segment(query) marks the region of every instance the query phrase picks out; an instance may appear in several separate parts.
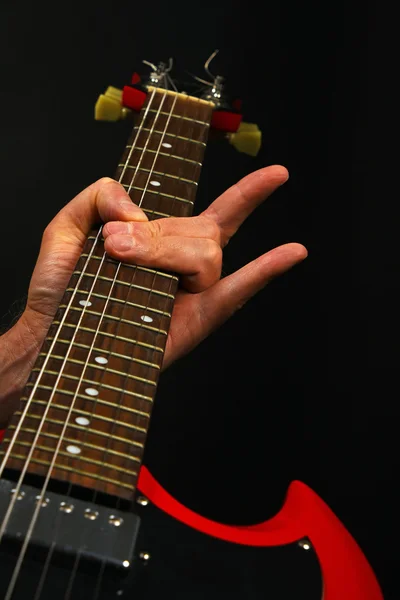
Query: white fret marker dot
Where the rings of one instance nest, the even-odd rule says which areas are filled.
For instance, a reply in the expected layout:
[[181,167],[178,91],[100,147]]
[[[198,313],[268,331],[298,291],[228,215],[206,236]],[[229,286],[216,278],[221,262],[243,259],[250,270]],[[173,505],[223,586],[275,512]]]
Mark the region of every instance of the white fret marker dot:
[[156,187],[160,186],[161,184],[160,182],[156,181],[150,181],[150,184]]
[[90,420],[85,417],[77,417],[76,419],[75,417],[75,422],[80,425],[83,426],[88,426],[90,422]]
[[85,391],[86,394],[90,396],[97,396],[99,393],[96,389],[92,388],[86,388]]
[[140,318],[141,320],[145,322],[149,322],[149,323],[153,321],[153,320],[154,319],[149,316],[145,315],[141,315]]
[[169,143],[164,142],[163,141],[162,146],[168,148],[172,148],[172,145]]
[[66,449],[70,454],[72,454],[77,455],[81,453],[81,449],[78,447],[74,445],[68,445]]
[[81,300],[80,299],[79,304],[85,307],[89,307],[93,304],[89,301],[83,300]]
[[108,359],[104,358],[106,357],[98,356],[100,357],[95,357],[95,361],[99,364],[106,364],[108,363]]

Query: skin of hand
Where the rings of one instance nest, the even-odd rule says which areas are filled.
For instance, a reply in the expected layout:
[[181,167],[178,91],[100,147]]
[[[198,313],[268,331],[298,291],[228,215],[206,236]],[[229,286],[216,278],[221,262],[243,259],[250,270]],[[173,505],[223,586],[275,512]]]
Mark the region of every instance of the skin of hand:
[[104,223],[103,232],[106,253],[118,261],[174,271],[180,275],[180,287],[176,297],[164,358],[163,369],[191,350],[242,306],[272,279],[288,270],[307,256],[307,250],[299,243],[290,243],[274,248],[225,278],[221,279],[222,251],[246,218],[288,178],[288,172],[284,167],[277,165],[264,168],[250,174],[228,189],[198,216],[187,218],[168,218],[149,221],[143,211],[133,203],[121,185],[110,178],[102,178],[81,192],[58,213],[44,231],[39,255],[30,283],[25,310],[15,325],[0,338],[0,427],[6,424],[15,408],[81,252],[89,232],[96,223]]

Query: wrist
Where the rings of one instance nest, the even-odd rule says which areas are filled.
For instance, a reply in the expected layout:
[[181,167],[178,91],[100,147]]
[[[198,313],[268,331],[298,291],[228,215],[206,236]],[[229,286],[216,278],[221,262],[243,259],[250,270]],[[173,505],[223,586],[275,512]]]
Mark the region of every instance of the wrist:
[[18,406],[18,402],[37,357],[44,339],[46,332],[34,315],[25,310],[15,325],[0,337],[0,429],[5,426]]

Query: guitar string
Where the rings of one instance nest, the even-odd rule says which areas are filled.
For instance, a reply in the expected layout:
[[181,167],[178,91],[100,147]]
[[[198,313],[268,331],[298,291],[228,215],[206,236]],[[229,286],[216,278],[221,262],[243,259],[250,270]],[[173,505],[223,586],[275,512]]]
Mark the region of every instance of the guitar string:
[[[87,267],[89,263],[95,247],[101,235],[102,227],[100,227],[94,242],[86,260],[75,287],[56,332],[40,371],[28,398],[27,397],[26,405],[19,420],[14,433],[9,443],[0,467],[0,478],[8,461],[8,460],[13,447],[21,429],[24,420],[31,404],[38,385],[45,369],[53,349],[57,341],[62,328],[73,301],[74,301],[76,292],[85,273]],[[156,91],[154,90],[149,102],[141,124],[139,128],[135,139],[132,146],[135,144],[143,127],[143,124],[149,110]],[[4,528],[0,528],[0,542],[4,532]],[[18,492],[14,492],[16,497],[19,491],[19,487]],[[86,309],[85,305],[83,312],[84,313]]]
[[[96,589],[99,590],[101,585],[102,580],[104,575],[104,560],[98,577]],[[201,104],[200,99],[198,99],[198,110],[196,111],[195,118],[196,119],[200,118],[201,114],[200,110]],[[132,511],[134,507],[135,501],[135,495],[130,502],[130,510]],[[192,124],[189,131],[188,138],[192,136],[194,132],[194,128]],[[178,136],[181,129],[179,126],[178,132],[173,135]],[[92,600],[96,600],[99,598],[96,594]],[[117,502],[117,507],[121,506],[120,505],[120,498]],[[173,213],[173,208],[175,201],[175,197],[171,208]],[[97,492],[95,492],[93,502],[94,502],[96,498]],[[129,459],[125,459],[125,467],[127,464]],[[171,281],[169,288],[171,291],[172,281]],[[186,116],[188,116],[188,112],[186,110]],[[135,492],[137,492],[137,488],[136,486]],[[183,123],[183,119],[182,121],[181,125]],[[185,141],[185,146],[187,143]],[[118,418],[118,415],[115,417]],[[172,153],[171,151],[170,157]]]
[[[104,575],[105,560],[103,560],[101,569],[98,577],[96,589],[100,589],[101,582]],[[120,411],[122,400],[122,395],[121,393],[120,402],[117,408],[117,413],[114,418],[117,419]],[[194,132],[194,127],[192,123],[189,132],[188,137],[192,136]],[[95,502],[99,491],[95,490],[93,495],[92,502]],[[75,571],[74,578],[78,570],[78,565],[79,559],[77,556],[77,560],[74,566],[75,567]],[[183,118],[177,131],[174,135],[176,136],[179,135],[183,122]],[[134,497],[131,501],[130,508],[132,510],[135,501]],[[200,118],[199,110],[196,111],[195,119]],[[107,446],[108,447],[113,434],[113,431],[110,434]],[[173,207],[176,201],[174,197],[172,203],[171,210],[173,213]],[[117,509],[120,505],[120,498],[118,498],[117,503]],[[169,294],[172,286],[172,278],[169,287]],[[128,457],[125,461],[125,466],[129,463]],[[201,107],[200,99],[198,99],[198,107]],[[162,140],[161,138],[159,149],[161,148]],[[155,159],[152,168],[153,169],[155,165],[156,161]],[[186,116],[188,116],[188,112],[186,110]],[[115,425],[115,420],[113,429],[114,430]],[[68,596],[67,598],[64,600],[68,600]],[[171,151],[170,155],[173,153]],[[137,491],[137,488],[134,490]],[[154,355],[154,349],[153,352]]]
[[[44,371],[51,354],[53,348],[57,340],[80,283],[101,233],[103,227],[100,227],[92,247],[90,251],[73,293],[61,321],[53,341],[32,390],[28,401],[6,453],[0,471],[0,476],[8,459],[17,436],[27,413],[40,379]],[[0,541],[7,525],[12,511],[14,507],[27,469],[34,451],[49,409],[64,367],[72,347],[75,338],[86,309],[85,305],[73,335],[65,358],[53,390],[47,405],[31,448],[17,484],[11,501],[0,529]],[[48,473],[32,519],[23,545],[7,591],[7,597],[3,600],[9,600],[13,591],[26,550],[40,509],[42,505],[43,497],[50,477]],[[135,143],[141,131],[156,92],[155,88],[150,99],[144,115],[143,120],[136,136]],[[91,295],[104,261],[105,253],[99,266],[88,296],[88,299]],[[73,405],[71,405],[67,418],[68,419],[72,411]],[[50,475],[54,465],[51,464],[50,471]],[[59,441],[59,446],[63,436]]]
[[[103,313],[101,319],[103,318],[107,304],[106,305],[104,308]],[[159,108],[159,110],[161,110],[162,104],[162,102]],[[173,105],[171,112],[172,115],[174,105]],[[113,288],[111,288],[109,296],[111,295],[112,289]],[[89,359],[87,359],[85,367],[86,368],[88,360]],[[169,120],[166,126],[166,129],[168,126]],[[164,95],[163,102],[165,98],[165,93]],[[92,347],[94,344],[94,339],[93,342]],[[71,589],[71,587],[69,584],[69,588]],[[175,104],[176,100],[176,97],[175,100],[174,104]],[[114,286],[114,282],[113,281],[113,285],[112,287]],[[156,118],[158,118],[158,113],[157,116]],[[154,127],[156,122],[155,120]],[[107,302],[108,304],[108,300],[107,298]],[[83,372],[83,374],[82,377],[84,374]],[[119,271],[119,268],[118,269]],[[97,332],[96,333],[97,335]],[[74,399],[75,401],[75,398]]]
[[[151,168],[152,172],[155,169],[156,163],[169,123],[167,122],[165,130],[160,140],[156,155],[153,161]],[[188,108],[189,102],[185,101],[185,110],[183,113],[177,129],[176,136],[182,133],[182,126],[184,122],[184,118],[188,116]],[[114,430],[113,429],[108,440],[104,451],[103,464],[104,465],[107,457]],[[122,407],[122,394],[118,405],[113,426],[115,429],[115,422],[119,419],[119,415]],[[172,201],[169,211],[174,215],[174,208],[176,201],[176,195]],[[171,278],[167,294],[171,292],[173,281]],[[193,133],[193,125],[192,125],[187,136],[191,137]],[[140,400],[139,408],[143,408],[144,400]],[[161,330],[162,317],[160,317],[160,325],[158,329],[159,333]],[[165,313],[169,301],[166,300],[164,308]],[[92,501],[95,502],[97,495],[97,490]],[[127,467],[128,463],[128,459],[126,459],[124,466]],[[155,356],[155,350],[153,350],[151,356]],[[146,186],[147,186],[151,175],[150,173],[148,179]],[[139,424],[139,419],[137,419],[135,423]],[[160,200],[158,200],[157,209],[159,206]],[[127,377],[125,377],[125,385],[126,383]],[[180,176],[177,180],[181,180]]]
[[[151,167],[143,193],[138,205],[140,207],[142,203],[150,181],[161,147],[171,119],[178,96],[175,96],[172,105],[169,116],[166,122],[163,134],[161,136],[155,158]],[[81,551],[78,551],[74,562],[74,566],[71,574],[68,586],[68,592],[64,599],[64,600],[68,600],[73,587],[73,585],[78,569],[81,556]],[[148,299],[148,303],[150,302],[151,294],[158,274],[158,270],[154,274],[150,292]],[[119,327],[122,322],[123,311],[132,288],[131,288],[126,299],[124,307],[122,310],[120,319],[117,327]],[[120,399],[117,410],[119,414],[124,396],[123,391],[120,395]],[[117,415],[114,420],[108,440],[112,438],[115,427],[115,421],[118,417]],[[98,490],[94,490],[92,501],[93,504],[97,498]],[[106,450],[104,454],[102,465],[104,468],[106,457]],[[129,188],[130,190],[133,183],[134,177],[133,175]],[[171,289],[172,283],[172,278],[169,285],[169,289]],[[158,115],[156,116],[153,127],[155,126]],[[164,94],[163,102],[164,101],[168,94]],[[152,132],[150,132],[148,139],[149,140]],[[140,404],[145,401],[139,400]],[[137,417],[136,422],[137,423],[139,419]],[[137,482],[138,475],[137,473],[136,480]],[[117,501],[117,507],[120,505]],[[140,329],[142,329],[142,325],[140,325]],[[149,305],[146,308],[147,311]],[[159,329],[160,332],[161,327]],[[81,538],[82,541],[83,536]]]
[[[144,194],[146,190],[144,190],[141,201],[143,199],[144,195]],[[151,176],[151,172],[148,179],[148,182]],[[155,161],[154,161],[152,169],[153,168],[154,168]],[[148,183],[147,181],[146,188],[147,190]],[[101,318],[103,318],[104,312],[103,310],[103,314]],[[160,150],[161,144],[160,145],[158,151]],[[130,155],[132,152],[132,147],[131,150]],[[131,185],[130,184],[129,189],[131,188]],[[114,280],[113,284],[114,286],[115,278]],[[125,172],[125,168],[126,168],[125,166],[124,170]],[[168,122],[167,125],[168,127]],[[133,177],[132,180],[133,182]],[[131,183],[132,185],[132,182]],[[103,258],[104,260],[104,257]],[[118,269],[119,271],[119,268]],[[108,300],[107,301],[108,303]]]
[[[81,378],[82,380],[94,346],[97,335],[99,329],[113,289],[114,283],[120,269],[121,263],[119,263],[115,274],[113,283],[110,289],[109,294],[104,307],[97,330],[88,353],[87,358]],[[47,573],[48,568],[52,557],[48,555],[45,565],[39,584],[39,588],[43,587]],[[132,145],[129,154],[128,152],[127,162],[129,162],[132,153],[139,135],[141,128],[140,128]],[[69,479],[69,488],[66,495],[68,497],[70,496],[72,485],[70,478]],[[53,540],[53,544],[57,538],[59,526],[57,527],[55,533]],[[119,181],[121,182],[126,166],[119,177]],[[39,597],[41,592],[38,588],[37,590],[35,598]],[[136,269],[135,268],[131,284],[132,283],[136,273]],[[137,168],[133,175],[132,180],[138,171]],[[73,399],[73,405],[75,404],[76,394]],[[145,120],[145,114],[141,127],[142,127]],[[160,111],[162,106],[162,102],[158,110]],[[77,393],[80,383],[79,381],[77,388]],[[95,407],[93,407],[92,416],[94,412]],[[154,93],[151,100],[155,97]],[[52,553],[50,548],[49,554]],[[104,375],[103,371],[102,378]],[[157,116],[155,120],[156,123]],[[104,260],[105,252],[103,258]]]
[[[101,325],[111,297],[114,289],[115,281],[122,263],[118,263],[117,272],[114,277],[114,281],[112,283],[101,315],[99,321],[97,329],[93,339],[92,344],[83,367],[81,379],[83,379],[86,370],[88,366],[89,357],[95,344],[100,326]],[[149,138],[153,133],[166,96],[166,94],[164,94],[150,132]],[[90,416],[92,418],[94,417],[98,402],[99,396],[96,396],[91,402],[92,410]],[[101,388],[104,377],[107,372],[107,367],[105,367],[99,382],[96,382],[96,386]],[[134,265],[133,274],[130,284],[132,287],[137,273],[137,265]],[[75,459],[75,466],[76,468],[82,460],[82,451]],[[136,176],[139,171],[139,167],[137,164],[132,178],[131,185]],[[85,433],[84,439],[81,445],[84,449],[89,429],[87,429]],[[150,289],[153,290],[154,278]],[[122,181],[122,172],[118,180]],[[114,335],[114,339],[118,332],[118,328]],[[126,298],[124,305],[126,307],[127,298]],[[141,329],[144,324],[143,322],[140,326]],[[78,390],[80,383],[79,381],[77,390]],[[67,493],[70,494],[70,488]],[[75,402],[75,395],[73,400]],[[131,151],[129,156],[131,156]],[[140,203],[138,205],[140,208]]]

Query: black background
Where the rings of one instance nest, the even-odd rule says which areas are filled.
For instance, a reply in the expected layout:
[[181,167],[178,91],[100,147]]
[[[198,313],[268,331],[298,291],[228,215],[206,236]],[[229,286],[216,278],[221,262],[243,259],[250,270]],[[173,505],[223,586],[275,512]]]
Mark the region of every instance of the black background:
[[243,99],[245,120],[258,123],[263,132],[263,148],[256,159],[238,154],[229,144],[214,144],[208,148],[198,196],[197,212],[241,176],[267,164],[282,163],[290,170],[290,181],[249,218],[226,251],[223,269],[229,273],[280,242],[299,241],[307,246],[310,255],[303,264],[270,285],[191,354],[165,372],[161,380],[145,461],[159,481],[185,504],[211,518],[226,522],[250,523],[266,519],[279,510],[291,479],[301,479],[327,502],[358,541],[376,571],[387,598],[397,598],[398,473],[397,294],[398,289],[397,206],[397,111],[398,53],[395,18],[386,5],[329,3],[176,2],[142,3],[99,1],[72,5],[2,2],[0,9],[1,89],[0,197],[1,207],[1,277],[0,315],[6,325],[24,297],[39,248],[42,230],[60,208],[85,186],[104,175],[112,176],[129,131],[129,123],[98,123],[93,120],[93,104],[108,85],[124,86],[134,70],[147,71],[141,60],[159,61],[174,56],[177,75],[187,70],[202,75],[202,64],[216,47],[221,50],[212,67],[226,77],[233,91]]

